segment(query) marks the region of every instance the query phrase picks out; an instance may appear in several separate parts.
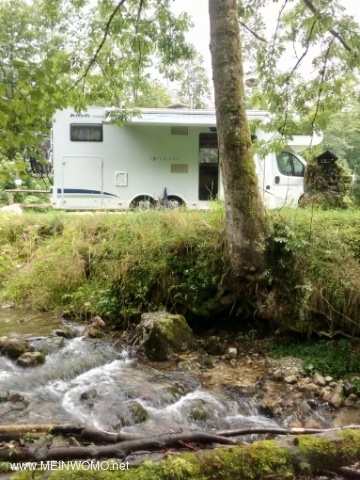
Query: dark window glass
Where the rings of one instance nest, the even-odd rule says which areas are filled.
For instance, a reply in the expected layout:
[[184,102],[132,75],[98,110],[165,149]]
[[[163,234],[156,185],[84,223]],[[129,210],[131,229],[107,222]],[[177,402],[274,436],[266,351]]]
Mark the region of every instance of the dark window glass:
[[99,142],[103,141],[102,126],[101,124],[71,124],[70,129],[70,137],[71,141],[80,141],[95,142]]
[[292,154],[288,152],[281,152],[276,158],[279,171],[281,174],[289,176],[295,176],[302,177],[304,174],[304,166],[301,161]]

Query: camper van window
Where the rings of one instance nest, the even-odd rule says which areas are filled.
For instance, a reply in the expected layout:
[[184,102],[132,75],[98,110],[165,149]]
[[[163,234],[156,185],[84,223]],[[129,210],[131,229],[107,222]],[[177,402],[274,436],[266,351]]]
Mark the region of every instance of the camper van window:
[[304,174],[304,166],[295,156],[290,153],[286,152],[281,152],[276,158],[279,171],[281,174],[289,176],[295,176],[302,177]]
[[98,142],[103,142],[102,125],[100,124],[70,124],[70,137],[71,141],[79,141]]

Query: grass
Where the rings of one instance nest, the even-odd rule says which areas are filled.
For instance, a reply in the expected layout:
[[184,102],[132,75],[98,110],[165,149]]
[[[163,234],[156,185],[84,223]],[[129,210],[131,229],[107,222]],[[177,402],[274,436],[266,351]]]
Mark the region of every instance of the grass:
[[[209,212],[193,211],[155,211],[121,215],[105,213],[82,215],[58,212],[38,213],[26,213],[21,216],[2,216],[0,224],[0,300],[38,310],[50,310],[58,313],[85,317],[98,314],[120,326],[136,320],[143,311],[166,309],[195,317],[211,317],[223,308],[222,295],[228,295],[228,291],[223,292],[225,224],[224,210],[219,208]],[[269,320],[283,328],[310,334],[315,331],[333,332],[338,330],[357,335],[360,329],[360,239],[359,210],[333,210],[283,209],[268,213],[270,229],[266,242],[267,268],[264,272],[264,282],[259,287],[257,318]],[[232,303],[232,310],[234,314],[237,310]]]
[[[327,375],[331,376],[335,379],[342,379],[360,375],[360,348],[355,349],[351,342],[345,339],[338,340],[340,341],[328,340],[324,340],[314,341],[308,344],[300,343],[296,343],[284,345],[274,344],[268,353],[275,358],[286,356],[294,356],[303,360],[303,369],[309,373],[316,371],[325,376]],[[359,384],[360,376],[358,382]]]

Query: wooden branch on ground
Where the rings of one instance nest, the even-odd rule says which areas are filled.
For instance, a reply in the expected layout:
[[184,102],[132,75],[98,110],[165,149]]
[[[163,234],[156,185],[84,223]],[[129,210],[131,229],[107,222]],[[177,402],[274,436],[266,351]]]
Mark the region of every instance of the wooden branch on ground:
[[0,461],[23,462],[28,462],[70,460],[89,458],[123,458],[130,453],[141,450],[157,450],[174,447],[178,447],[181,442],[196,443],[203,445],[215,444],[230,445],[234,446],[239,445],[240,441],[236,441],[218,435],[199,431],[184,432],[184,433],[161,435],[148,438],[141,438],[134,440],[129,440],[116,443],[111,445],[99,446],[79,446],[57,447],[49,448],[49,444],[45,443],[40,445],[36,444],[28,444],[24,446],[13,446],[0,448]]
[[[113,444],[132,441],[149,441],[153,439],[166,438],[171,434],[165,434],[148,437],[140,435],[133,435],[120,432],[109,432],[97,429],[67,424],[60,425],[38,424],[32,425],[0,425],[0,442],[14,440],[18,441],[21,439],[37,439],[47,435],[65,435],[77,437],[77,440],[91,442],[97,444]],[[223,430],[207,432],[200,431],[178,432],[179,437],[179,441],[187,441],[189,434],[202,434],[223,439],[231,437],[266,434],[275,435],[306,435],[339,431],[345,429],[360,429],[360,425],[348,425],[350,426],[327,429],[303,428],[260,427],[255,427],[232,430]],[[217,443],[224,443],[220,441]]]
[[[326,471],[339,472],[346,478],[358,480],[356,463],[360,461],[360,430],[329,431],[314,435],[288,436],[270,440],[256,442],[251,445],[241,446],[230,440],[231,448],[224,447],[211,450],[204,450],[188,453],[184,457],[177,455],[168,455],[166,459],[158,463],[149,463],[137,467],[137,472],[123,472],[124,480],[136,478],[155,478],[165,480],[169,478],[169,472],[176,472],[177,480],[213,478],[220,480],[231,478],[249,478],[249,471],[253,480],[265,479],[271,471],[271,478],[298,478],[303,474],[309,475]],[[66,461],[77,459],[87,459],[95,462],[101,458],[119,459],[127,461],[126,457],[129,453],[141,450],[163,450],[170,447],[177,447],[181,442],[203,444],[225,438],[196,431],[186,434],[182,433],[124,442],[98,447],[70,447],[48,448],[47,444],[21,446],[12,449],[11,455],[6,455],[6,446],[0,445],[0,461],[14,462]],[[62,471],[62,478],[66,479],[66,472]]]

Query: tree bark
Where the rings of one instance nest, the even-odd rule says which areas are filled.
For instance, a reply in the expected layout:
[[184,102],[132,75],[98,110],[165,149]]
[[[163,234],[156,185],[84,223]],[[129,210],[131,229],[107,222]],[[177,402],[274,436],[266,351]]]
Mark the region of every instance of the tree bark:
[[259,190],[252,149],[250,128],[247,120],[245,102],[242,56],[237,5],[237,0],[209,0],[210,26],[211,38],[210,43],[215,99],[219,151],[226,206],[226,231],[227,251],[232,272],[235,277],[252,279],[258,277],[264,267],[265,262],[262,246],[266,228],[265,213]]

